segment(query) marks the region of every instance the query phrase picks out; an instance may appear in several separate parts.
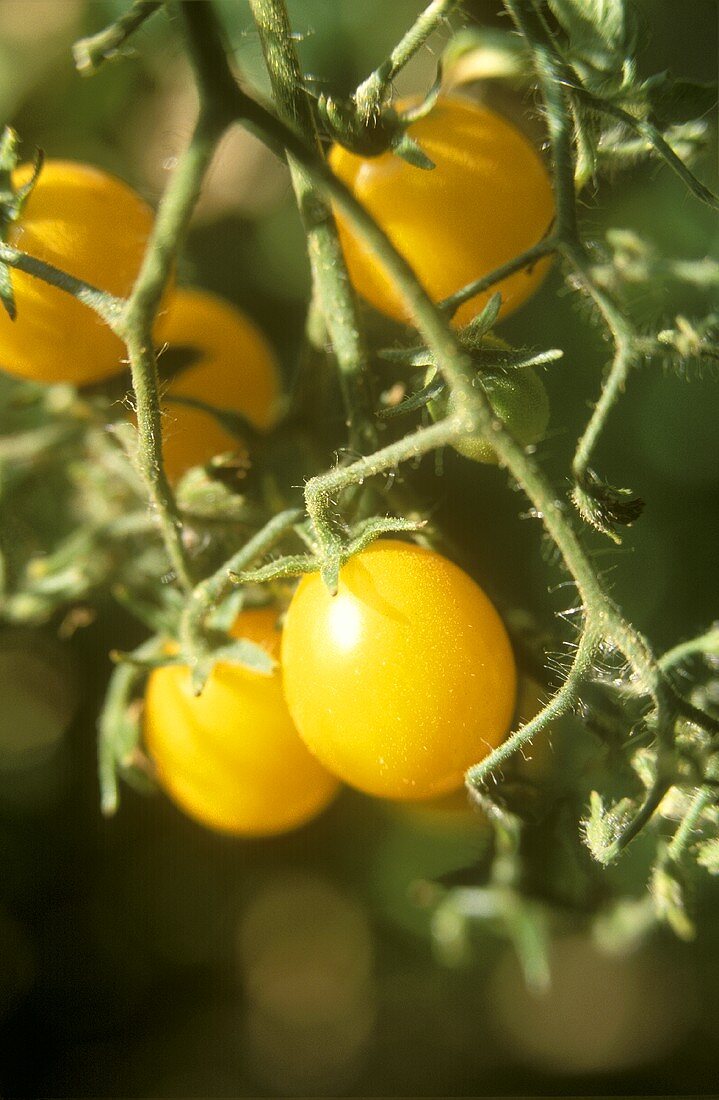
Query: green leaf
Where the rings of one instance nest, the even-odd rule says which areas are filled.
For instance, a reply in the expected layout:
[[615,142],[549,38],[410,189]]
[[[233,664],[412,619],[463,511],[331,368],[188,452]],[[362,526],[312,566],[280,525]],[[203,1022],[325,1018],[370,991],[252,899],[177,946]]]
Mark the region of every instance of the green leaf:
[[567,34],[573,51],[601,69],[613,67],[611,63],[618,55],[624,55],[627,47],[628,20],[623,0],[549,0],[549,7]]
[[203,467],[189,469],[178,484],[176,495],[180,509],[197,517],[222,520],[228,522],[248,520],[248,506],[245,498],[220,481],[210,476]]
[[497,320],[502,304],[501,292],[496,291],[491,296],[483,308],[459,334],[463,345],[472,346],[493,327]]
[[592,855],[600,863],[606,865],[614,858],[613,848],[631,819],[634,807],[631,799],[625,798],[610,806],[605,806],[602,796],[596,791],[591,791],[589,813],[582,823],[584,840]]
[[712,875],[719,875],[719,838],[713,838],[700,844],[697,849],[697,863],[708,871]]
[[440,395],[445,387],[443,379],[437,374],[428,383],[419,390],[412,393],[396,405],[387,407],[379,410],[376,415],[381,419],[385,420],[392,419],[422,408]]
[[423,151],[417,142],[405,132],[390,144],[394,154],[400,157],[408,163],[413,166],[423,170],[434,170],[435,164]]
[[276,665],[275,661],[262,646],[247,639],[241,638],[217,650],[213,655],[216,662],[220,661],[240,665],[249,670],[264,675],[271,675]]
[[15,320],[17,315],[10,270],[7,264],[0,262],[0,299],[4,308],[11,320]]
[[657,916],[669,925],[678,937],[686,941],[692,940],[695,935],[695,926],[688,913],[684,887],[677,874],[660,864],[654,871],[651,882],[651,890]]

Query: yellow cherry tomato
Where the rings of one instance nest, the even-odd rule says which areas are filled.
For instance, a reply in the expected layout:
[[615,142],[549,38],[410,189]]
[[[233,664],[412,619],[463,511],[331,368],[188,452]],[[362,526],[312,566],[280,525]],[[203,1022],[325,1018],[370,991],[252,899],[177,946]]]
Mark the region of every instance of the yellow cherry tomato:
[[[540,241],[548,229],[555,213],[549,174],[534,147],[520,131],[489,109],[464,99],[445,97],[424,117],[409,125],[408,134],[436,166],[432,170],[415,167],[390,151],[372,159],[356,155],[336,144],[328,157],[333,170],[374,218],[413,268],[430,296],[437,302],[487,274]],[[378,310],[401,323],[412,319],[377,260],[337,214],[338,227],[351,279],[358,292]],[[521,270],[463,305],[454,317],[457,324],[468,323],[497,289],[502,293],[502,317],[514,311],[538,288],[549,268],[549,260],[542,260],[529,269]]]
[[[126,183],[92,166],[61,160],[47,160],[17,220],[8,227],[7,243],[113,295],[124,297],[129,293],[139,270],[154,218],[150,208]],[[30,275],[14,270],[11,275],[17,311],[15,322],[0,308],[0,369],[27,379],[44,383],[65,382],[84,384],[103,379],[124,370],[125,346],[95,312],[70,295]],[[24,164],[13,173],[14,186],[21,186],[31,178],[32,166]]]
[[[212,414],[174,401],[174,396],[191,398],[227,411],[239,413],[259,429],[269,428],[276,418],[280,392],[279,374],[273,352],[264,336],[248,317],[229,303],[207,292],[191,289],[177,289],[168,300],[167,309],[159,316],[155,329],[158,347],[195,349],[199,359],[176,376],[164,389],[163,443],[166,470],[171,479],[176,479],[191,466],[204,464],[215,455],[227,451],[237,451],[242,445]],[[162,366],[162,349],[159,360]]]
[[302,738],[328,769],[348,783],[371,794],[394,799],[421,799],[435,797],[461,786],[466,768],[484,757],[505,735],[514,709],[516,682],[515,662],[505,628],[491,602],[475,582],[454,563],[428,549],[389,539],[378,541],[348,561],[341,570],[337,595],[331,595],[317,573],[303,577],[289,605],[283,634],[282,657],[285,692],[289,709]]
[[[189,670],[183,666],[165,666],[151,672],[145,693],[144,740],[163,788],[184,811],[203,824],[218,831],[245,836],[271,835],[293,829],[317,815],[329,802],[337,790],[337,782],[304,747],[291,720],[283,696],[280,670],[267,677],[236,665],[217,663],[200,697],[193,695]],[[255,641],[276,657],[279,646],[276,611],[266,609],[245,611],[238,617],[233,634]]]

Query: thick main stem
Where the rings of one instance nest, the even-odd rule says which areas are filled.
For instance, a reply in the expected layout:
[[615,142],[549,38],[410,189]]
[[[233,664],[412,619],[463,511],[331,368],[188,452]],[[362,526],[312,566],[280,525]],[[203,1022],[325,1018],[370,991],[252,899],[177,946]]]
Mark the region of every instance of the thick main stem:
[[[367,386],[368,367],[366,350],[360,332],[354,294],[350,281],[330,205],[299,162],[290,155],[288,160],[292,181],[305,231],[315,294],[336,356],[351,445],[362,449],[376,445],[376,436]],[[318,137],[310,101],[306,92],[284,0],[250,0],[250,7],[257,27],[279,114],[317,155],[321,155]]]

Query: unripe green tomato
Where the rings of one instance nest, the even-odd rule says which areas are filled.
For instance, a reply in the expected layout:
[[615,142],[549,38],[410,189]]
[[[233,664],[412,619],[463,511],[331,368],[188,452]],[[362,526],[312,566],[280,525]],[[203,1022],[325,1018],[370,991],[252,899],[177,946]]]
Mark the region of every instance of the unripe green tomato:
[[[483,375],[476,382],[482,386],[496,416],[507,428],[515,440],[523,446],[534,444],[543,438],[548,424],[550,410],[547,392],[538,374],[530,367],[507,370],[502,374]],[[466,437],[453,444],[454,449],[462,455],[474,461],[492,464],[499,462],[496,451],[481,434]],[[433,420],[438,420],[455,410],[456,400],[444,392],[427,405]],[[435,368],[430,368],[425,377],[425,384],[429,383],[435,375]]]

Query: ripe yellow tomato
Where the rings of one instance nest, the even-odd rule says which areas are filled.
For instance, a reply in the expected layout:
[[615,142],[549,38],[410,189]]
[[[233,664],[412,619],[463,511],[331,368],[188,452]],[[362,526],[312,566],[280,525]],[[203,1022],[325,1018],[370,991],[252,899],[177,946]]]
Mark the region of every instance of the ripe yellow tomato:
[[[47,161],[18,219],[9,226],[8,244],[120,298],[129,294],[139,270],[153,222],[152,209],[126,184],[101,170],[84,164],[52,159]],[[85,384],[103,379],[124,369],[125,345],[91,309],[56,287],[15,270],[11,275],[17,310],[15,322],[0,308],[0,369],[33,381]],[[31,178],[32,166],[24,164],[13,173],[14,184],[19,187]]]
[[[183,666],[167,666],[154,670],[148,680],[145,697],[144,740],[163,788],[184,811],[206,826],[219,831],[246,836],[272,835],[293,829],[316,815],[327,805],[337,790],[337,782],[305,748],[292,722],[283,697],[280,671],[266,677],[237,665],[217,664],[200,696],[193,696],[189,670]],[[238,617],[233,633],[259,643],[275,657],[280,644],[275,610],[247,610]]]
[[167,308],[158,318],[155,331],[162,367],[162,347],[196,349],[199,359],[177,375],[164,389],[165,396],[163,429],[165,466],[171,479],[175,479],[192,466],[206,463],[214,455],[227,451],[237,451],[242,445],[211,413],[172,401],[173,397],[188,397],[243,416],[260,430],[270,427],[276,418],[280,392],[279,374],[273,352],[264,336],[248,317],[229,303],[209,293],[193,289],[177,289],[168,300]]
[[303,577],[288,608],[282,646],[284,686],[289,709],[302,738],[329,770],[360,790],[391,799],[427,799],[461,786],[465,770],[499,743],[507,731],[515,703],[516,675],[514,659],[505,628],[489,599],[474,581],[451,561],[428,549],[389,539],[379,541],[349,560],[341,570],[337,595],[331,596],[317,573]]
[[[410,125],[407,132],[436,166],[431,171],[413,166],[390,151],[374,159],[356,155],[336,144],[328,157],[333,170],[374,218],[413,268],[430,296],[437,302],[497,268],[541,240],[555,215],[549,174],[535,149],[519,130],[493,111],[467,100],[445,97],[424,117]],[[351,279],[358,292],[378,310],[400,322],[412,319],[377,261],[338,215],[338,227]],[[502,317],[509,315],[537,289],[548,271],[549,261],[544,260],[505,279],[489,292],[477,295],[459,309],[454,322],[464,324],[472,319],[494,291],[499,290],[503,297]]]

